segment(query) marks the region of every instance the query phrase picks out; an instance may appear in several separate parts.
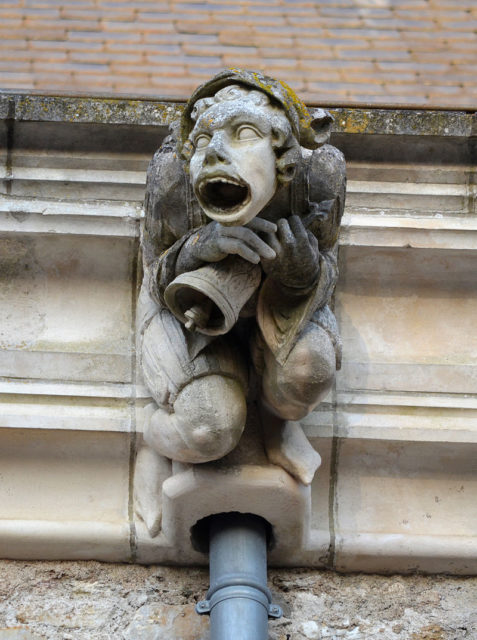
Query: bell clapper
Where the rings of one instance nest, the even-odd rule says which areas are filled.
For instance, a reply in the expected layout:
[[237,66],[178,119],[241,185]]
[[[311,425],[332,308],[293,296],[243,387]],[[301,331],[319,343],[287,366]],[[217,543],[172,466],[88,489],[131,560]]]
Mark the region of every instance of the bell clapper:
[[185,324],[186,329],[190,331],[195,331],[197,326],[199,328],[204,328],[207,324],[208,320],[210,316],[212,305],[212,301],[208,300],[205,304],[201,305],[195,305],[190,308],[183,313],[186,319]]

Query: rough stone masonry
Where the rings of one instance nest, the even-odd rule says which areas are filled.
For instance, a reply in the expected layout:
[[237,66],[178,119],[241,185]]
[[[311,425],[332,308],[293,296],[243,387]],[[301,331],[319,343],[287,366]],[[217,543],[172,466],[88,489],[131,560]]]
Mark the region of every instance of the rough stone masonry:
[[[208,640],[208,620],[194,613],[194,604],[205,595],[208,584],[207,569],[105,564],[97,562],[35,562],[1,561],[0,566],[0,640]],[[406,576],[347,575],[303,569],[269,571],[269,582],[274,598],[284,609],[284,617],[270,623],[270,640],[456,640],[477,638],[477,577],[461,577],[410,575]]]

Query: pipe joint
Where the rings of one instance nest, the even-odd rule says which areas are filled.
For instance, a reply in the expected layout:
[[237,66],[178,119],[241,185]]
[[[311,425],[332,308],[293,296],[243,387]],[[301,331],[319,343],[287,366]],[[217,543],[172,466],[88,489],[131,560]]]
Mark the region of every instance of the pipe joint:
[[207,595],[207,599],[212,600],[215,594],[219,591],[225,588],[237,586],[241,586],[256,590],[262,593],[270,603],[273,596],[267,586],[260,581],[255,575],[239,572],[241,573],[228,573],[220,576],[220,578],[210,585]]
[[269,618],[280,618],[283,614],[280,606],[276,604],[272,604],[270,593],[266,594],[263,589],[259,589],[247,584],[235,584],[233,585],[219,587],[208,599],[198,602],[196,606],[196,612],[200,615],[210,615],[215,606],[227,600],[236,599],[247,600],[251,600],[263,606]]

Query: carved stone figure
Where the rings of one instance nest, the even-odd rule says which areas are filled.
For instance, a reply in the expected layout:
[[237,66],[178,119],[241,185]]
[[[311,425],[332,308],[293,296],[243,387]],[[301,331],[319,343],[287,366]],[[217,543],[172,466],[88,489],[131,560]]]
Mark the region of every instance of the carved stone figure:
[[145,208],[146,216],[142,239],[144,278],[138,306],[138,345],[143,375],[154,402],[147,407],[143,449],[139,452],[136,469],[136,509],[154,536],[161,520],[157,498],[162,480],[170,473],[170,460],[186,463],[202,463],[220,459],[231,451],[240,440],[247,418],[247,403],[257,402],[262,420],[264,446],[271,463],[280,465],[301,482],[309,484],[320,461],[297,422],[311,411],[329,390],[340,362],[340,341],[334,316],[328,305],[337,279],[336,242],[345,199],[345,164],[341,153],[328,143],[332,116],[320,108],[311,113],[285,84],[250,71],[226,70],[197,89],[187,104],[183,116],[155,155],[148,169]]

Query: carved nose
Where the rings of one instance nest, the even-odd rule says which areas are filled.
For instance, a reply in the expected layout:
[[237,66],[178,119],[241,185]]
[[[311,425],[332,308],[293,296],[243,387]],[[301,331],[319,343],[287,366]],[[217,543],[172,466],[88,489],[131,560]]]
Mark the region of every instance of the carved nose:
[[206,164],[211,165],[223,163],[227,163],[227,161],[224,153],[219,150],[212,148],[208,148],[204,159]]
[[205,164],[211,165],[223,163],[228,165],[229,161],[227,155],[223,147],[222,141],[217,139],[213,139],[209,144],[206,151],[204,159]]

